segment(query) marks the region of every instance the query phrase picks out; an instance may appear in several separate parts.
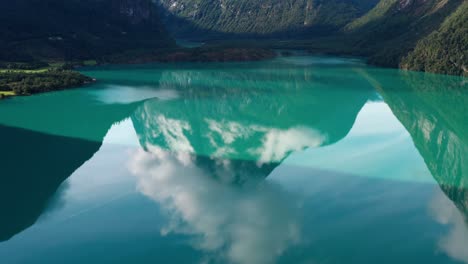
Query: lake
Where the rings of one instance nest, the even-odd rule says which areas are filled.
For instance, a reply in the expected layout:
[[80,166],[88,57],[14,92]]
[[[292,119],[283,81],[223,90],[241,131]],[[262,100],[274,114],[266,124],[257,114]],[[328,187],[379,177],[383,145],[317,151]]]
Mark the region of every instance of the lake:
[[82,69],[83,73],[98,79],[96,84],[83,88],[0,101],[0,211],[0,263],[299,263],[468,263],[468,78],[410,72],[370,67],[358,59],[326,57],[292,56],[262,62],[161,64],[138,66],[111,66]]

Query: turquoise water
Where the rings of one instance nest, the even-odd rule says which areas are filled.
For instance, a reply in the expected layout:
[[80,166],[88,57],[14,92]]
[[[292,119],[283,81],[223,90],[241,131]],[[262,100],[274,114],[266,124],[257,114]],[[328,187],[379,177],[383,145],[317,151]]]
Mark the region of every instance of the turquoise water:
[[468,263],[468,80],[460,77],[415,73],[369,67],[355,59],[298,56],[281,58],[270,61],[243,63],[173,64],[134,66],[114,66],[84,69],[83,73],[98,79],[97,83],[84,88],[5,100],[0,103],[0,158],[2,170],[0,177],[0,263],[338,263]]

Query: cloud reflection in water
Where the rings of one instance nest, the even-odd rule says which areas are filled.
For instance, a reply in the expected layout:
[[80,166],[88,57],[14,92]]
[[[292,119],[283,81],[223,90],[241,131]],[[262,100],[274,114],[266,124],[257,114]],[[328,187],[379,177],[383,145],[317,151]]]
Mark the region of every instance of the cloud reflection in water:
[[468,244],[468,221],[464,215],[460,212],[450,199],[448,199],[444,193],[439,189],[430,205],[430,211],[436,221],[443,225],[450,226],[450,231],[439,240],[438,248],[452,258],[464,263],[468,263],[468,251],[466,247]]
[[[294,205],[285,201],[290,201],[283,196],[289,195],[278,186],[268,181],[253,181],[241,185],[219,180],[236,174],[238,169],[236,163],[211,159],[204,160],[189,153],[180,153],[171,152],[155,146],[150,146],[147,152],[139,150],[134,153],[130,165],[131,172],[136,176],[138,188],[143,194],[160,204],[168,214],[170,220],[167,226],[161,230],[162,234],[183,234],[193,236],[192,244],[194,248],[207,252],[209,256],[206,261],[215,260],[232,263],[271,263],[289,247],[300,242],[300,225]],[[216,170],[205,169],[204,162],[219,164]],[[256,172],[261,174],[266,171],[258,167]],[[259,175],[264,177],[268,175]]]

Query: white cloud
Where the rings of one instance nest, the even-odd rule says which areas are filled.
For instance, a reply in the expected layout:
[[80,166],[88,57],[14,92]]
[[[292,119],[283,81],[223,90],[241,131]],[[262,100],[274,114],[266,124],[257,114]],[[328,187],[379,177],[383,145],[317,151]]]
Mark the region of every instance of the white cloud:
[[[295,151],[300,151],[309,147],[316,147],[320,146],[326,142],[327,137],[314,129],[306,127],[294,127],[286,129],[273,128],[255,125],[247,126],[234,122],[220,122],[210,119],[206,120],[210,131],[207,136],[210,142],[217,150],[212,156],[215,157],[223,157],[235,154],[253,155],[254,159],[261,164],[264,163],[279,162],[286,158],[289,154]],[[242,153],[233,146],[234,142],[243,140],[249,142],[248,146],[257,146],[246,150],[250,153]],[[215,139],[220,138],[221,143]]]
[[[223,262],[234,263],[271,263],[289,247],[300,242],[300,226],[291,203],[286,203],[284,197],[285,193],[281,188],[267,181],[263,181],[239,186],[219,179],[238,174],[233,163],[216,160],[206,160],[200,161],[189,153],[171,152],[152,146],[149,152],[140,151],[135,152],[131,161],[130,169],[137,179],[139,191],[161,205],[171,220],[169,224],[160,232],[164,235],[170,233],[186,234],[194,239],[190,242],[194,248],[205,251],[210,258],[221,258]],[[260,178],[267,176],[261,174],[270,172],[257,167]],[[204,162],[209,162],[211,166],[205,166]]]
[[303,150],[308,147],[317,147],[322,145],[326,141],[326,137],[316,130],[305,127],[295,127],[287,130],[271,129],[265,135],[263,139],[262,146],[259,148],[252,151],[259,155],[259,162],[263,163],[274,162],[280,162],[289,154],[295,151]]
[[432,202],[430,208],[435,220],[441,224],[451,226],[450,232],[441,238],[438,245],[440,249],[452,258],[465,263],[468,263],[468,252],[467,248],[468,244],[468,224],[467,220],[447,197],[439,190]]

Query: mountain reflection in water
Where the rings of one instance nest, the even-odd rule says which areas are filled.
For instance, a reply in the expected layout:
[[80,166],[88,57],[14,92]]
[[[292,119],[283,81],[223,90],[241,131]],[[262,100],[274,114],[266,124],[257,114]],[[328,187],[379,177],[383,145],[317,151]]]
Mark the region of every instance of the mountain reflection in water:
[[468,263],[468,253],[466,249],[468,244],[468,116],[468,86],[464,80],[459,78],[448,79],[443,76],[417,73],[413,74],[405,74],[401,81],[392,87],[387,87],[381,83],[379,79],[365,74],[375,86],[376,90],[380,93],[395,115],[405,127],[410,134],[416,147],[423,158],[432,175],[448,198],[453,201],[459,212],[451,210],[443,198],[436,198],[432,210],[438,221],[443,224],[450,224],[454,226],[451,232],[440,241],[440,247],[455,259]]
[[[292,263],[321,260],[337,263],[348,260],[352,250],[349,237],[355,237],[354,245],[376,246],[377,250],[354,252],[356,263],[378,260],[384,247],[404,238],[407,221],[426,221],[423,214],[413,215],[426,194],[431,179],[413,183],[416,172],[433,177],[443,192],[435,192],[427,207],[436,223],[449,226],[437,240],[435,246],[455,260],[468,263],[466,252],[468,232],[467,151],[467,88],[460,78],[367,68],[360,63],[338,64],[314,64],[305,59],[286,58],[276,64],[268,63],[239,64],[199,67],[188,64],[166,69],[151,66],[132,69],[111,68],[87,73],[102,81],[91,88],[9,100],[0,107],[0,134],[10,139],[0,150],[0,160],[8,160],[0,179],[1,192],[0,210],[6,215],[0,221],[0,257],[10,244],[19,243],[23,237],[10,239],[33,225],[45,210],[62,210],[51,206],[56,199],[63,203],[74,202],[62,196],[76,187],[71,179],[81,174],[84,166],[90,180],[107,171],[93,171],[85,161],[110,158],[110,145],[126,145],[129,149],[117,152],[126,163],[110,165],[132,175],[137,191],[155,203],[166,221],[158,226],[164,243],[169,244],[174,237],[184,236],[191,249],[202,253],[201,261],[205,263]],[[430,239],[409,239],[416,245],[408,259],[437,263],[448,262],[441,256],[422,256]],[[369,114],[372,133],[355,134],[364,124],[362,118]],[[117,131],[121,133],[137,133],[135,142],[125,142],[120,135],[113,135]],[[383,143],[379,150],[364,154],[373,142]],[[394,245],[395,252],[407,252],[412,246]],[[397,262],[401,255],[388,256],[388,263]],[[404,198],[408,200],[397,208],[389,207]],[[63,181],[70,188],[56,193]],[[430,224],[413,228],[422,232]],[[386,217],[395,221],[391,224],[379,219]],[[385,171],[386,166],[402,169]],[[399,182],[400,177],[406,177],[407,182]],[[335,248],[342,248],[339,252],[331,253]],[[106,143],[111,135],[115,140]],[[396,171],[406,175],[392,175]],[[159,251],[161,261],[165,253]]]
[[[0,177],[0,211],[4,212],[0,220],[0,241],[6,240],[33,224],[47,207],[59,187],[73,172],[79,168],[99,150],[102,140],[112,125],[127,117],[134,109],[135,105],[109,105],[95,104],[92,99],[73,92],[72,104],[65,99],[71,95],[58,93],[37,98],[33,104],[19,103],[11,111],[1,114],[7,124],[23,123],[20,128],[1,125],[0,120],[0,136],[3,140],[0,150],[0,159],[2,163],[2,173]],[[64,99],[67,103],[66,108],[62,104]],[[17,117],[12,122],[8,119]]]

